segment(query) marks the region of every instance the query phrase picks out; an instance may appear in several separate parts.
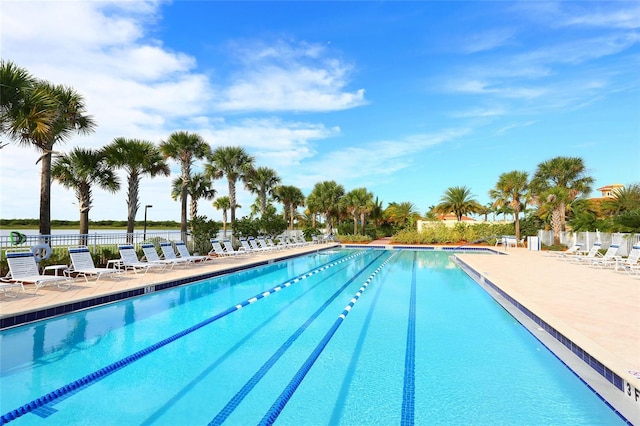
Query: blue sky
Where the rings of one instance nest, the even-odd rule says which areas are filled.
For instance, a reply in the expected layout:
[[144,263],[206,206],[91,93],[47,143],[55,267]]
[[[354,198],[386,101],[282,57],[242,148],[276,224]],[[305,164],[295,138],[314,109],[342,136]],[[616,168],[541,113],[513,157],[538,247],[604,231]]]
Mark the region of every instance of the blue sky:
[[[501,173],[519,169],[533,174],[538,163],[557,156],[581,156],[595,181],[594,189],[612,183],[630,184],[640,180],[640,2],[536,2],[442,1],[380,2],[192,1],[152,2],[3,1],[0,7],[1,58],[13,61],[40,78],[69,85],[85,96],[89,110],[99,124],[96,133],[74,138],[56,148],[63,153],[76,146],[100,148],[119,136],[160,142],[179,129],[200,133],[212,146],[239,145],[255,156],[257,165],[275,168],[285,184],[299,186],[306,196],[319,181],[335,180],[349,190],[364,186],[385,203],[411,201],[422,214],[437,202],[449,186],[466,185],[483,205]],[[0,151],[1,217],[8,218],[39,217],[39,155],[33,149],[11,144]],[[172,177],[142,180],[140,203],[154,205],[148,216],[153,220],[180,219],[179,203],[170,199],[170,181],[180,172],[177,164],[171,161]],[[96,189],[90,219],[126,219],[125,188],[115,195]],[[52,219],[77,220],[79,215],[73,192],[53,183]],[[240,190],[238,217],[247,214],[255,196]],[[200,201],[199,213],[218,220],[222,216],[208,201]],[[226,181],[215,181],[218,196],[227,195]]]

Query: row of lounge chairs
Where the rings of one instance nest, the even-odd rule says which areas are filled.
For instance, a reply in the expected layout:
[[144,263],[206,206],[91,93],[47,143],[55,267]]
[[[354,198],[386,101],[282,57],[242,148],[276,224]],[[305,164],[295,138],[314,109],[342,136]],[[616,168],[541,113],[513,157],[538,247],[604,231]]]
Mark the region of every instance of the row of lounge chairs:
[[570,263],[580,264],[600,268],[609,268],[619,272],[625,272],[635,275],[640,275],[640,244],[633,245],[632,249],[626,258],[617,254],[620,248],[620,244],[611,244],[603,255],[600,251],[602,243],[596,242],[588,252],[583,251],[581,245],[574,245],[564,252],[557,254],[547,254]]
[[[46,285],[54,285],[62,289],[68,289],[75,278],[84,278],[87,283],[90,277],[95,277],[97,282],[103,275],[118,278],[126,271],[141,272],[145,273],[151,270],[160,271],[169,270],[178,265],[191,265],[204,262],[213,258],[206,256],[194,256],[190,254],[185,244],[179,241],[174,243],[168,242],[161,243],[162,257],[158,254],[154,245],[150,243],[142,243],[144,257],[139,259],[133,245],[123,245],[119,246],[120,259],[110,260],[106,268],[96,267],[88,247],[82,246],[68,248],[71,264],[64,269],[61,275],[47,275],[41,274],[33,252],[28,249],[8,250],[6,254],[9,270],[8,275],[0,280],[0,290],[6,294],[13,292],[25,291],[24,284],[34,284],[34,293]],[[174,252],[173,244],[178,253]]]
[[[62,289],[68,289],[75,278],[84,278],[87,283],[92,276],[98,282],[103,275],[118,278],[128,270],[136,274],[151,271],[165,271],[182,266],[186,267],[196,264],[202,264],[217,257],[239,256],[303,246],[321,242],[315,238],[311,241],[306,241],[301,237],[293,237],[279,236],[276,244],[271,237],[252,237],[240,238],[241,247],[235,250],[229,239],[219,240],[211,239],[212,249],[206,256],[191,255],[184,242],[160,242],[161,256],[153,243],[142,243],[141,247],[144,255],[140,260],[133,245],[127,244],[118,246],[120,258],[108,261],[107,267],[96,267],[88,247],[82,246],[68,248],[71,261],[71,265],[56,265],[56,275],[41,275],[33,252],[27,248],[6,251],[10,274],[0,280],[0,291],[6,293],[24,291],[24,284],[33,284],[36,292],[43,286],[54,285]],[[61,275],[57,274],[59,270],[63,271]]]
[[315,243],[312,241],[307,241],[300,237],[289,237],[283,236],[277,237],[277,243],[270,237],[259,236],[255,237],[241,237],[239,240],[241,245],[238,249],[234,249],[233,245],[229,239],[217,240],[219,239],[211,239],[212,251],[208,254],[221,257],[239,256],[272,251],[300,247]]

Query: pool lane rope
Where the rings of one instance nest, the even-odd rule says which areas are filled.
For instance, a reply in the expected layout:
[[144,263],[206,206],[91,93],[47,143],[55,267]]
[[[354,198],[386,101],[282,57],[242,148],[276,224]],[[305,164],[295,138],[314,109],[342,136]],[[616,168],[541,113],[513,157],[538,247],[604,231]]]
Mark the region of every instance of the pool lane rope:
[[71,392],[74,392],[130,364],[164,346],[185,336],[263,298],[328,269],[364,254],[367,251],[361,251],[356,253],[328,263],[259,294],[219,313],[197,324],[109,365],[61,387],[22,406],[6,413],[0,417],[0,425],[6,424],[30,412],[34,411],[40,407],[51,403]]
[[217,426],[222,424],[235,410],[243,400],[293,344],[320,314],[325,311],[334,300],[362,274],[384,254],[380,253],[349,279],[328,298],[273,354],[243,386],[219,412],[207,426]]
[[306,375],[334,335],[360,297],[364,292],[377,274],[382,270],[384,266],[400,252],[396,251],[387,258],[367,279],[363,284],[358,291],[340,314],[334,323],[292,379],[267,412],[259,423],[260,426],[270,426],[274,423]]
[[407,324],[407,330],[405,358],[405,365],[403,391],[403,398],[401,414],[401,426],[414,426],[415,400],[415,350],[416,330],[415,326],[416,310],[416,295],[417,273],[416,260],[417,252],[413,252],[412,275],[409,312]]

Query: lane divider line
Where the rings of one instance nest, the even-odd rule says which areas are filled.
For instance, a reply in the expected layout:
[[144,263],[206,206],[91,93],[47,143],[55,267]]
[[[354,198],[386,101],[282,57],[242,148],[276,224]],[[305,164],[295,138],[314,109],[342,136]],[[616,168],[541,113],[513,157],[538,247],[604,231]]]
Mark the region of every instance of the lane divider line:
[[297,329],[276,351],[258,370],[220,411],[208,425],[213,426],[221,425],[235,410],[249,393],[294,343],[297,339],[330,304],[354,281],[370,266],[384,254],[380,253],[341,286]]
[[[164,346],[220,319],[264,297],[260,294],[246,301],[225,310],[197,324],[124,358],[59,388],[6,413],[0,417],[0,425],[6,424],[22,416],[58,399],[72,391],[76,391],[87,386],[109,374],[121,369],[130,364]],[[356,257],[363,255],[366,251],[361,251],[354,254],[340,258],[299,276],[271,289],[269,293],[275,292],[278,287],[288,287],[294,282],[298,282]]]
[[415,399],[415,353],[416,331],[415,327],[416,309],[416,286],[417,282],[416,261],[417,252],[414,252],[413,266],[408,320],[407,330],[405,360],[401,422],[401,426],[414,426]]
[[270,408],[259,423],[260,426],[269,426],[274,423],[304,378],[333,336],[355,304],[361,295],[366,289],[373,279],[387,263],[399,253],[399,251],[395,251],[371,274],[358,291],[352,300],[338,317],[333,325],[328,331],[320,342]]

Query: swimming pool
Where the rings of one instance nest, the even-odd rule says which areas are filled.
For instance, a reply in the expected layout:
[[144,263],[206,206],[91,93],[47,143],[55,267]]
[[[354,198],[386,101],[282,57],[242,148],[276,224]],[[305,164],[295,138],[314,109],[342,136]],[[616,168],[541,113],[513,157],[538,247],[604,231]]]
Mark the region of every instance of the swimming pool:
[[29,412],[16,418],[11,424],[270,424],[494,424],[625,424],[622,420],[551,353],[448,258],[447,252],[400,250],[341,250],[316,253],[16,328],[0,332],[0,408],[4,418],[29,402],[35,402]]

